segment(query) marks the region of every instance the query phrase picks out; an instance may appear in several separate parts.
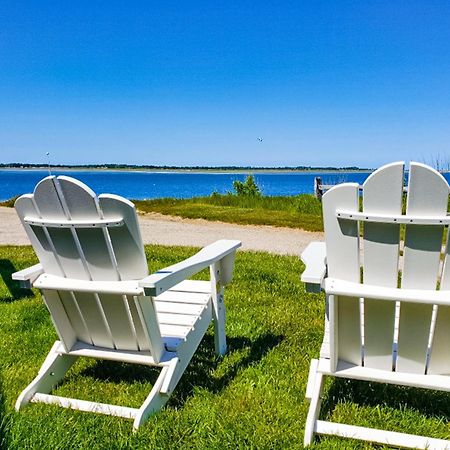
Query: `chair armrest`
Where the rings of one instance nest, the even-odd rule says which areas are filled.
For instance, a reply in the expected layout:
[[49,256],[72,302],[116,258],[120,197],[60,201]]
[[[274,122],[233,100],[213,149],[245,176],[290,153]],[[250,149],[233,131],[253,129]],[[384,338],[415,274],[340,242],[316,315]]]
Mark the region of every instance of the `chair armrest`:
[[323,285],[323,281],[326,275],[327,268],[326,263],[326,247],[324,242],[311,242],[301,255],[301,259],[305,265],[305,269],[301,276],[301,281],[306,283],[306,292],[320,292]]
[[220,281],[224,284],[230,281],[234,260],[235,251],[242,245],[240,241],[234,240],[219,240],[207,246],[191,257],[181,262],[160,270],[139,281],[139,286],[143,287],[146,295],[152,296],[156,296],[169,289],[175,285],[213,264],[220,261],[228,266],[221,269],[229,275]]
[[12,275],[12,279],[18,281],[21,287],[30,289],[37,278],[44,272],[43,268],[41,264],[37,264],[30,267],[14,273]]

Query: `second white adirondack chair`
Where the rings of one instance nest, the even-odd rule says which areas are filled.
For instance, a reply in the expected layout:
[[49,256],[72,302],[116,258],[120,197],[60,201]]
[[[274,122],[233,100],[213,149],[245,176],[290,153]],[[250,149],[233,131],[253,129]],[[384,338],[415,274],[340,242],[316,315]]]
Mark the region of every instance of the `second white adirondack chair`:
[[[215,344],[218,355],[226,352],[223,293],[224,286],[231,280],[236,249],[242,244],[238,241],[219,240],[186,260],[149,275],[135,209],[131,202],[119,196],[103,194],[97,197],[94,192],[78,180],[64,176],[49,176],[36,185],[34,193],[21,196],[14,205],[41,264],[15,273],[12,277],[24,286],[40,288],[60,339],[54,344],[35,379],[21,394],[16,403],[17,411],[29,402],[53,403],[64,407],[113,415],[134,419],[134,430],[141,426],[151,414],[159,410],[168,400],[211,322],[215,324]],[[161,367],[161,372],[145,402],[137,409],[55,396],[50,393],[79,356]],[[211,281],[199,281],[187,280],[190,276],[209,266]]]
[[[324,379],[329,376],[371,381],[446,391],[450,391],[450,249],[448,241],[443,248],[443,234],[450,221],[447,211],[449,186],[443,176],[431,168],[419,163],[410,164],[406,214],[402,214],[404,162],[397,162],[382,167],[369,176],[363,186],[361,211],[359,205],[359,185],[347,183],[334,187],[323,196],[323,212],[326,243],[311,243],[301,256],[307,267],[301,276],[309,291],[325,290],[326,296],[325,333],[319,359],[311,362],[306,396],[311,402],[305,429],[304,443],[309,446],[315,433],[336,435],[401,447],[428,448],[450,448],[450,441],[383,430],[379,430],[318,420]],[[402,239],[401,227],[404,228],[404,243]],[[364,232],[360,239],[360,225]],[[445,264],[439,265],[442,257]]]

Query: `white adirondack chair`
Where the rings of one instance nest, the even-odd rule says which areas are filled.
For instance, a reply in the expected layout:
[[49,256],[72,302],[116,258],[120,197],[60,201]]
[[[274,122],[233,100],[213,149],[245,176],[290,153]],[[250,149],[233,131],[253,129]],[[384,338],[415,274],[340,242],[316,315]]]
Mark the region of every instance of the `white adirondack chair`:
[[[15,273],[12,277],[24,286],[40,288],[59,337],[52,347],[37,376],[21,394],[16,403],[16,411],[30,402],[54,403],[64,407],[134,419],[134,430],[141,426],[151,414],[157,411],[166,403],[198,346],[212,319],[215,326],[215,345],[217,354],[224,354],[226,350],[224,319],[223,287],[231,280],[236,249],[242,244],[238,241],[220,240],[210,245],[186,260],[149,275],[135,209],[131,202],[119,196],[104,194],[97,197],[94,192],[78,180],[64,176],[51,176],[42,180],[36,187],[34,193],[21,196],[14,205],[41,264]],[[139,409],[59,397],[49,394],[80,355],[81,356],[161,367],[161,372],[150,393]],[[195,281],[186,279],[209,266],[211,281]]]
[[[306,423],[304,443],[309,446],[315,433],[335,435],[402,447],[427,448],[450,448],[450,441],[318,420],[320,409],[324,377],[329,376],[396,384],[450,392],[450,243],[442,246],[444,228],[450,224],[447,208],[449,186],[443,176],[431,168],[420,163],[410,163],[406,213],[402,215],[402,201],[404,177],[404,162],[397,162],[382,167],[368,177],[362,188],[362,212],[359,206],[359,188],[357,184],[347,183],[334,187],[323,196],[323,212],[326,243],[314,242],[301,255],[306,267],[302,277],[308,291],[324,290],[326,294],[325,333],[319,359],[311,362],[306,397],[311,403]],[[405,227],[405,240],[401,242],[400,227]],[[360,225],[364,232],[360,238]],[[442,256],[445,264],[439,264]]]

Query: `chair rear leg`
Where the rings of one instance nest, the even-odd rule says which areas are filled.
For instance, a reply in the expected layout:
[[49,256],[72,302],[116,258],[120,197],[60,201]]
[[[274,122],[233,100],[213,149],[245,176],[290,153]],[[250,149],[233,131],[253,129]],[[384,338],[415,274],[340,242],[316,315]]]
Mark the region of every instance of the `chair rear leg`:
[[78,358],[77,356],[60,354],[57,351],[60,345],[60,341],[56,341],[51,349],[34,380],[22,391],[17,400],[15,406],[16,411],[18,411],[24,406],[28,404],[36,393],[48,394],[65,375],[68,370]]
[[305,426],[304,443],[304,447],[309,446],[312,442],[316,425],[320,412],[321,403],[322,399],[324,376],[323,374],[317,371],[317,360],[312,360],[309,375],[308,386],[312,386],[310,402],[310,406],[307,417]]

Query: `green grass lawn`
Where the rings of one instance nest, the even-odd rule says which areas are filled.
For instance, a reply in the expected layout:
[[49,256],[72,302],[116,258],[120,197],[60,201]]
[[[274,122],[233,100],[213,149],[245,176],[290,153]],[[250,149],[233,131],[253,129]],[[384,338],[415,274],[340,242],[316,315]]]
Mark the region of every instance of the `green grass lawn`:
[[321,210],[321,203],[314,196],[306,194],[295,196],[245,196],[213,194],[207,197],[199,197],[188,199],[178,199],[168,198],[149,200],[133,200],[138,210],[142,212],[157,212],[162,214],[179,216],[186,218],[195,218],[241,224],[268,225],[303,229],[309,231],[323,231],[323,224]]
[[[10,279],[11,273],[35,263],[36,259],[30,247],[0,247],[0,447],[7,449],[125,449],[171,448],[176,449],[301,448],[308,404],[303,401],[310,359],[318,356],[322,335],[324,304],[323,295],[305,293],[298,276],[303,267],[297,258],[249,252],[238,252],[234,281],[226,290],[228,354],[222,359],[215,356],[212,329],[206,336],[166,407],[147,422],[136,434],[132,434],[132,422],[123,419],[62,409],[52,405],[32,404],[19,413],[14,412],[13,405],[20,392],[34,377],[56,337],[51,321],[38,292],[20,290]],[[367,383],[334,380],[327,383],[322,415],[325,419],[375,427],[385,426],[394,430],[424,434],[442,438],[449,437],[450,398],[448,394]],[[138,407],[149,392],[156,373],[148,367],[81,359],[70,371],[55,393],[62,395]],[[161,268],[194,253],[193,248],[153,246],[146,249],[150,270]],[[370,448],[369,445],[336,438],[318,438],[314,448]]]

